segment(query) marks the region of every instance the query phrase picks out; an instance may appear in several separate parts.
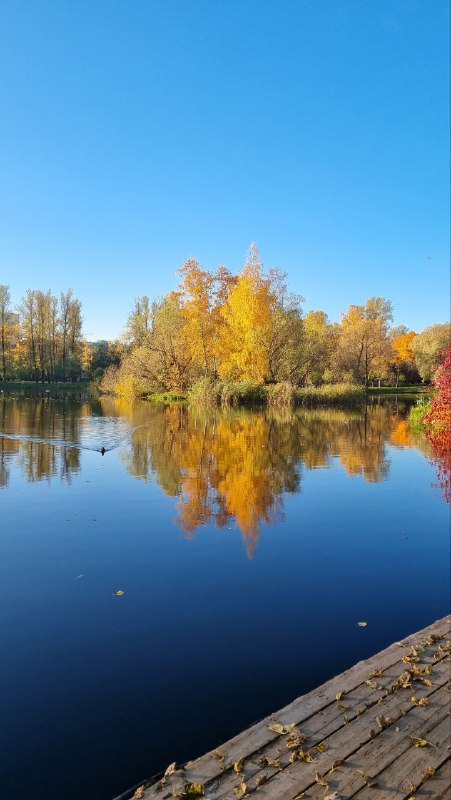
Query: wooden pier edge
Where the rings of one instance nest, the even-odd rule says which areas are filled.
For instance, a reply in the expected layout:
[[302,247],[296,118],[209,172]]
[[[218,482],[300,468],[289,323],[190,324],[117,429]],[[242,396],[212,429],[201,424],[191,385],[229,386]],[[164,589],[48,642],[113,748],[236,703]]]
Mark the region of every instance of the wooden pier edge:
[[354,666],[240,733],[219,747],[181,766],[173,764],[157,777],[140,783],[114,800],[160,800],[202,798],[209,800],[346,800],[351,797],[357,800],[430,800],[450,797],[451,779],[450,642],[451,616],[449,615]]

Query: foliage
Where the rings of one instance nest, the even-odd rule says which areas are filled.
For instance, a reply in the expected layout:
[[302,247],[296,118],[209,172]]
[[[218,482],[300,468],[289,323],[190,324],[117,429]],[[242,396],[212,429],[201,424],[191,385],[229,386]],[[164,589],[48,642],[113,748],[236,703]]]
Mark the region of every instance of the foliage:
[[451,338],[451,325],[449,323],[431,325],[420,333],[412,340],[411,347],[417,368],[422,380],[426,382],[430,381],[438,365],[443,358],[443,353],[450,344]]
[[295,399],[295,387],[289,382],[285,381],[280,383],[275,384],[268,387],[268,403],[270,407],[286,408],[290,408],[294,405]]
[[339,384],[325,385],[317,387],[311,386],[312,387],[298,388],[295,392],[295,403],[298,405],[320,405],[324,404],[331,405],[344,405],[360,403],[365,399],[365,392],[364,387],[343,383]]
[[189,400],[192,405],[205,406],[219,406],[260,405],[266,403],[267,399],[267,394],[263,386],[248,381],[236,382],[214,379],[203,377],[193,386],[189,393]]
[[435,392],[423,421],[427,424],[426,435],[432,445],[437,461],[439,483],[444,492],[447,501],[451,502],[451,346],[448,346],[444,362],[437,371],[433,381]]
[[429,402],[423,398],[420,398],[414,406],[410,409],[409,414],[409,423],[412,430],[419,433],[424,430],[425,422],[425,417],[428,411],[429,407]]

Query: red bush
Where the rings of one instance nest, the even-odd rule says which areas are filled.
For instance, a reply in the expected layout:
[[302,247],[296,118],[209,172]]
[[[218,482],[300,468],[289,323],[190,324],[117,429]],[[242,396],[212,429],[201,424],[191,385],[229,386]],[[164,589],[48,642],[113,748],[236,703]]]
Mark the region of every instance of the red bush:
[[437,463],[437,470],[439,485],[443,491],[447,502],[451,502],[451,344],[445,352],[445,359],[441,367],[437,370],[433,384],[435,389],[435,395],[431,402],[429,410],[424,418],[428,427],[426,434],[432,445]]

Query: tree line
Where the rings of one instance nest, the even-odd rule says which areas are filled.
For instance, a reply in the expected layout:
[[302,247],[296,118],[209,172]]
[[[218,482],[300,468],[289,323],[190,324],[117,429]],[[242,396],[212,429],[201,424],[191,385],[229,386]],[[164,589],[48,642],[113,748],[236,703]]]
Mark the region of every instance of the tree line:
[[124,336],[124,348],[120,366],[107,370],[103,383],[105,389],[121,395],[135,396],[149,392],[174,391],[184,392],[202,379],[258,384],[288,382],[296,386],[320,385],[333,383],[390,384],[429,382],[450,338],[450,323],[432,325],[420,334],[402,326],[392,327],[393,315],[391,302],[383,297],[370,297],[364,305],[350,305],[339,322],[330,322],[325,312],[320,310],[303,313],[303,298],[289,291],[286,274],[276,269],[265,272],[256,245],[251,245],[244,269],[236,276],[223,266],[215,270],[204,270],[191,258],[178,270],[179,286],[160,300],[151,302],[147,296],[136,298],[128,319]]
[[103,377],[102,388],[117,394],[135,396],[155,392],[185,392],[201,380],[255,385],[289,383],[295,386],[320,386],[324,384],[409,384],[430,381],[450,340],[450,323],[432,325],[419,333],[402,326],[393,327],[392,302],[382,297],[370,297],[364,305],[351,305],[341,316],[340,322],[331,322],[323,310],[303,311],[303,298],[288,289],[286,274],[275,268],[265,272],[257,247],[251,244],[244,269],[236,276],[223,266],[213,270],[204,269],[191,258],[178,271],[179,285],[163,298],[152,302],[146,294],[135,300],[120,341],[91,343],[84,340],[82,332],[82,305],[70,289],[56,297],[51,291],[28,290],[15,309],[11,307],[9,287],[0,284],[0,375],[3,381],[10,379],[49,381]]
[[72,289],[61,292],[59,297],[52,294],[51,290],[44,292],[40,290],[28,289],[16,308],[12,308],[9,286],[0,285],[0,373],[2,379],[31,380],[46,382],[75,380],[81,376],[86,348],[82,334],[82,304],[74,295]]

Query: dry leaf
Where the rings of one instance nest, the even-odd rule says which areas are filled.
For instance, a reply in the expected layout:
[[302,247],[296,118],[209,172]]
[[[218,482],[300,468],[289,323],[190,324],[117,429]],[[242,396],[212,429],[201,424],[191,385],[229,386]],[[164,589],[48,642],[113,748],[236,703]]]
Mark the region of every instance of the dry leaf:
[[377,786],[377,782],[362,770],[356,770],[357,773],[360,774],[365,783],[368,787],[372,788]]
[[427,766],[423,773],[422,773],[421,778],[422,782],[427,780],[435,774],[435,768],[431,766]]
[[233,768],[235,772],[239,774],[243,771],[244,765],[244,756],[243,756],[234,763]]
[[297,757],[298,759],[307,763],[313,763],[316,761],[315,760],[311,755],[309,751],[305,751],[301,749],[297,753]]
[[272,723],[267,726],[269,731],[282,735],[288,733],[288,729],[284,725],[274,722],[276,723]]
[[299,731],[295,731],[288,736],[286,740],[286,747],[290,749],[296,748],[303,744],[306,740],[306,736]]
[[204,788],[202,784],[194,783],[190,784],[187,784],[186,788],[186,792],[189,796],[194,797],[202,797],[204,794]]
[[404,670],[401,674],[397,682],[398,685],[402,688],[411,688],[411,672],[408,670]]
[[350,705],[340,704],[339,703],[338,708],[341,711],[345,711],[350,709]]
[[339,701],[343,699],[345,695],[345,693],[344,691],[340,691],[339,693],[338,691],[335,697],[336,700]]
[[411,697],[411,702],[417,706],[421,707],[425,707],[429,705],[429,698],[425,697],[418,699],[414,696]]
[[371,674],[374,677],[379,677],[383,675],[384,673],[384,669],[380,668],[377,668],[373,670]]
[[336,758],[332,765],[331,772],[335,771],[334,770],[340,766],[343,766],[345,763],[345,759],[341,758]]
[[290,754],[289,761],[290,764],[294,763],[297,760],[298,754],[297,750],[293,750]]
[[225,758],[224,754],[219,750],[215,750],[213,754],[215,759],[220,762],[224,762]]
[[347,725],[349,722],[349,716],[346,714],[344,714],[343,719],[345,725]]
[[322,775],[317,771],[315,773],[315,779],[316,783],[317,783],[325,788],[329,788],[329,785]]
[[239,800],[245,796],[247,791],[247,786],[243,779],[239,785],[234,788],[234,792],[236,796]]
[[365,683],[367,685],[374,690],[376,690],[378,687],[376,681],[372,680],[366,680]]
[[258,787],[267,781],[268,777],[269,776],[265,773],[256,778],[256,786]]
[[143,785],[136,789],[134,794],[132,800],[139,800],[144,797],[145,786]]
[[376,717],[376,721],[381,730],[383,730],[388,727],[392,724],[394,720],[393,719],[389,717],[384,715],[381,715]]
[[314,749],[319,753],[323,753],[324,752],[327,750],[327,745],[321,743],[317,745],[316,745]]
[[338,792],[336,791],[331,794],[324,797],[324,800],[340,800],[340,796]]
[[304,796],[304,793],[299,793],[292,799],[295,800],[303,800]]
[[115,592],[116,596],[122,596],[126,593],[122,590],[118,590]]
[[172,762],[167,768],[164,774],[165,777],[168,777],[172,775],[176,772],[176,762]]

